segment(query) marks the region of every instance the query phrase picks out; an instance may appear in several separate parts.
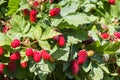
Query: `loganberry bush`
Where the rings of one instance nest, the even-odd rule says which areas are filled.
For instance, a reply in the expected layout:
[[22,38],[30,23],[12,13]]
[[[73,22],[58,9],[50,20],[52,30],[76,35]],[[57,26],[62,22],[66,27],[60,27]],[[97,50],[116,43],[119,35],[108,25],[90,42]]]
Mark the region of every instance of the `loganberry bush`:
[[0,80],[120,80],[120,22],[120,0],[0,0]]

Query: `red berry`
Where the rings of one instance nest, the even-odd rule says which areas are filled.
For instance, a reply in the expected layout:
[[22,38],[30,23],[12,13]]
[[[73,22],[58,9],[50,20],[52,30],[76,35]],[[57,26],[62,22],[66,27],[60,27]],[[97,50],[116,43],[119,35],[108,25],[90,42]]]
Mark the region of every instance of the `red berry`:
[[33,49],[32,48],[28,48],[27,50],[26,48],[26,56],[33,56]]
[[39,5],[38,1],[36,1],[33,3],[33,7],[38,7]]
[[16,39],[14,39],[11,43],[11,47],[14,48],[21,46],[20,45],[20,40]]
[[102,34],[101,35],[102,39],[106,39],[110,36],[109,35],[108,33],[104,33]]
[[9,29],[5,24],[2,30],[2,32],[6,34]]
[[40,52],[36,51],[35,50],[33,56],[34,62],[40,62],[41,58],[41,56]]
[[54,41],[58,41],[60,37],[59,35],[55,36],[53,38]]
[[18,60],[20,57],[20,53],[18,52],[16,52],[10,55],[10,60],[13,61]]
[[108,0],[109,4],[114,5],[116,1],[117,0]]
[[23,62],[20,64],[22,68],[26,68],[27,66],[27,62]]
[[46,50],[42,50],[41,53],[41,57],[46,60],[50,60],[51,56]]
[[36,18],[37,12],[36,10],[31,10],[30,13],[30,21],[32,22],[36,22]]
[[79,71],[79,66],[77,62],[77,60],[73,60],[71,63],[71,70],[72,74],[76,75]]
[[114,36],[119,39],[120,39],[120,32],[114,32]]
[[60,36],[58,41],[58,45],[61,47],[65,46],[65,40],[64,36]]
[[1,80],[10,80],[10,78],[8,77],[3,77],[3,79]]
[[15,72],[16,70],[16,66],[15,62],[12,61],[8,63],[8,68],[10,72]]
[[29,14],[29,10],[27,9],[23,9],[22,12],[24,16],[28,16]]
[[80,50],[78,54],[78,59],[77,60],[78,64],[83,64],[87,59],[87,51],[85,50]]
[[3,63],[0,63],[0,74],[2,74],[4,70],[5,66]]
[[4,49],[0,46],[0,56],[4,53]]
[[54,0],[50,0],[50,3],[54,2],[52,1]]
[[55,17],[53,16],[57,16],[60,12],[60,8],[54,8],[49,11],[50,16]]

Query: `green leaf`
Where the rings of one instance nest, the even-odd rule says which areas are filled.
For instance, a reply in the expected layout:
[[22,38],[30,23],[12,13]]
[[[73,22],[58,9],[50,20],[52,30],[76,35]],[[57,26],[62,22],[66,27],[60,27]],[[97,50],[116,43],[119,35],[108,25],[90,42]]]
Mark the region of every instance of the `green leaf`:
[[69,49],[70,48],[63,48],[65,49],[61,48],[57,48],[57,46],[55,46],[53,50],[50,52],[53,57],[58,60],[60,60],[67,61],[69,56],[69,51],[68,53]]
[[0,0],[0,5],[1,5],[7,1],[4,0]]
[[7,15],[11,15],[15,13],[16,13],[16,12],[18,8],[18,6],[20,2],[20,0],[9,0],[8,4],[8,8],[9,10],[7,14]]
[[44,41],[38,40],[39,45],[41,48],[46,50],[50,50],[50,46],[51,47],[49,43],[47,42],[49,41]]
[[54,30],[56,29],[53,28],[49,28],[47,29],[46,30],[43,34],[41,38],[41,40],[46,40],[54,37],[55,36],[60,35],[62,34]]
[[22,17],[18,15],[13,15],[11,20],[10,21],[10,22],[12,26],[11,30],[15,30],[16,32],[25,33],[29,30],[30,26],[30,25],[29,21],[27,21]]
[[90,70],[92,66],[92,62],[87,61],[82,65],[84,66],[82,66],[85,72],[91,71]]
[[6,45],[10,45],[11,43],[11,39],[6,35],[2,33],[0,33],[0,46]]
[[78,9],[79,5],[79,3],[77,2],[71,2],[65,5],[65,6],[61,8],[60,14],[63,18],[64,17],[69,14],[74,12]]
[[56,27],[64,20],[62,19],[51,19],[52,25]]
[[103,73],[102,69],[98,67],[94,67],[93,70],[94,73],[93,80],[102,80],[103,78]]
[[109,45],[108,43],[104,49],[104,53],[109,54],[113,54],[118,50],[120,46],[120,42],[110,42]]
[[90,29],[89,33],[95,41],[96,41],[100,42],[99,35],[98,37],[96,26],[93,26],[91,30]]
[[[39,40],[42,34],[42,30],[40,26],[38,25],[36,25],[33,32],[35,37],[35,38]],[[32,27],[34,27],[33,25]]]
[[120,65],[120,59],[117,59],[116,63],[119,67]]
[[105,65],[106,64],[101,64],[98,66],[108,74],[110,73],[108,69]]
[[78,13],[80,14],[74,14],[66,16],[64,19],[67,23],[71,25],[78,26],[83,24],[90,23],[98,19],[96,18],[98,17],[91,15],[89,16],[83,13]]

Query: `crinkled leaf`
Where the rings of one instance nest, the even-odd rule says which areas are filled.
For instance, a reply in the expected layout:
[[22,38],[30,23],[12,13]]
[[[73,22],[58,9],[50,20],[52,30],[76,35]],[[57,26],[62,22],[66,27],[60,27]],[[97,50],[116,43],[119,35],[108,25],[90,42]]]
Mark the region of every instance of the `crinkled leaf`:
[[49,43],[47,42],[49,41],[45,41],[39,40],[38,42],[40,47],[43,49],[48,50],[50,50],[50,46],[51,47]]
[[91,15],[89,16],[83,13],[78,13],[80,14],[75,14],[69,15],[64,18],[67,23],[71,25],[78,26],[82,24],[90,23],[98,19],[97,18],[97,17],[93,15]]
[[0,46],[6,45],[10,45],[11,43],[11,39],[6,35],[2,33],[0,33]]
[[61,35],[61,33],[54,30],[56,29],[53,28],[50,28],[46,29],[46,30],[43,34],[41,38],[41,40],[44,40],[49,39],[55,37],[53,36]]
[[11,15],[15,13],[17,12],[15,11],[17,11],[20,0],[9,0],[8,4],[8,8],[9,10],[7,14],[7,15]]

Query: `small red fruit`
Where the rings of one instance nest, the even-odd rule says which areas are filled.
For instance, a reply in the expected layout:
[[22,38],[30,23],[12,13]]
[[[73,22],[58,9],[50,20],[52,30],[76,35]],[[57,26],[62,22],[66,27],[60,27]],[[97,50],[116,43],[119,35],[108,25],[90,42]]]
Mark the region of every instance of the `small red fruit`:
[[50,60],[51,56],[46,50],[41,50],[41,57],[46,60]]
[[25,62],[20,63],[20,64],[22,68],[26,68],[27,66],[27,61]]
[[20,57],[20,53],[18,52],[16,52],[10,55],[10,60],[13,61],[18,60]]
[[30,21],[32,22],[36,22],[36,19],[37,11],[33,9],[33,10],[30,11]]
[[5,66],[3,63],[0,63],[0,74],[2,74],[4,70]]
[[109,36],[109,34],[107,33],[102,33],[101,35],[102,39],[107,39]]
[[39,5],[38,1],[36,1],[33,3],[33,7],[38,7]]
[[9,29],[5,24],[2,30],[2,31],[5,35]]
[[0,46],[0,56],[4,53],[4,49]]
[[85,50],[80,50],[78,54],[78,59],[77,60],[78,64],[83,64],[87,59],[87,51]]
[[54,8],[49,11],[50,16],[55,17],[53,16],[57,16],[60,12],[60,8]]
[[60,47],[64,47],[65,45],[65,39],[63,35],[62,35],[59,37],[58,44]]
[[14,48],[21,46],[20,45],[20,40],[16,39],[14,39],[11,43],[11,47]]
[[116,38],[120,39],[120,32],[114,32],[114,34],[115,38]]
[[36,62],[40,62],[41,58],[41,53],[37,51],[34,51],[33,58],[35,63]]
[[32,48],[28,48],[27,50],[26,48],[26,56],[33,56],[33,49]]
[[117,0],[108,0],[109,4],[114,5],[116,1]]
[[22,12],[24,16],[28,16],[30,11],[27,9],[23,9]]
[[73,60],[71,63],[71,70],[72,74],[76,75],[79,71],[79,63],[78,65],[77,60]]
[[53,39],[54,41],[58,41],[60,37],[60,35],[56,35],[58,36],[54,36]]
[[12,61],[8,63],[8,68],[10,72],[15,72],[16,70],[16,66],[15,62]]

